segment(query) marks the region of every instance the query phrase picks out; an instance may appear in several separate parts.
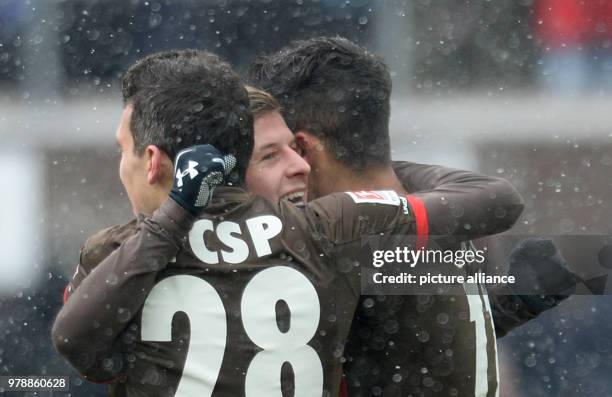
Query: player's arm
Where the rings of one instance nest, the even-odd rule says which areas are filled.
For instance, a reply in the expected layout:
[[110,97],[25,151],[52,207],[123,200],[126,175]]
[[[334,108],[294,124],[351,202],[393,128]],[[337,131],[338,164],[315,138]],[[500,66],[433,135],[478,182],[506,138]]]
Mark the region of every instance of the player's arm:
[[64,304],[89,273],[104,259],[120,246],[122,242],[137,232],[137,219],[135,218],[126,224],[113,226],[102,230],[89,237],[81,249],[79,255],[79,260],[71,279],[65,288],[63,298]]
[[522,198],[516,190],[507,180],[441,166],[420,164],[408,162],[394,162],[393,167],[396,174],[408,192],[410,197],[417,202],[413,206],[421,203],[426,209],[430,235],[460,235],[472,238],[498,233],[509,229],[516,221],[522,212],[524,205]]
[[[407,190],[426,206],[432,234],[469,234],[473,232],[484,235],[500,232],[512,226],[522,211],[523,201],[514,188],[505,180],[453,169],[445,167],[404,162],[394,162],[394,169]],[[518,296],[506,285],[499,285],[490,289],[488,294],[497,337],[501,337],[511,330],[535,317],[543,310],[530,304],[536,297]],[[469,230],[465,230],[466,223],[470,224]],[[453,216],[461,213],[460,217]],[[473,225],[480,225],[476,229]],[[555,304],[561,301],[556,299]]]
[[80,249],[79,260],[76,267],[71,279],[65,287],[63,294],[63,302],[65,303],[76,289],[82,281],[89,273],[83,264],[83,254],[84,246]]
[[116,369],[122,365],[105,366],[104,361],[122,360],[120,335],[143,304],[146,297],[155,284],[157,273],[165,268],[167,264],[178,252],[195,218],[172,200],[168,199],[153,215],[139,224],[137,233],[128,239],[97,266],[83,279],[62,308],[55,321],[52,331],[53,343],[60,354],[80,373],[88,379],[94,381],[107,381],[117,376]]
[[[335,245],[343,244],[359,240],[370,235],[395,234],[416,235],[416,229],[414,212],[408,201],[402,196],[393,191],[376,191],[374,192],[345,192],[331,194],[309,202],[301,211],[308,228],[314,233],[319,235]],[[291,208],[296,208],[292,204],[284,202],[280,206],[282,211],[286,211]]]
[[90,274],[83,278],[56,318],[52,332],[53,343],[60,354],[84,376],[93,381],[107,381],[117,375],[117,369],[121,369],[122,365],[104,365],[109,362],[122,361],[120,336],[132,319],[140,309],[155,283],[159,271],[163,270],[180,249],[194,221],[210,200],[214,187],[221,183],[235,164],[235,160],[230,161],[209,145],[198,145],[178,154],[176,161],[177,167],[189,160],[191,168],[196,168],[195,176],[185,183],[176,178],[170,196],[152,216],[138,223],[136,234],[129,238],[99,264]]

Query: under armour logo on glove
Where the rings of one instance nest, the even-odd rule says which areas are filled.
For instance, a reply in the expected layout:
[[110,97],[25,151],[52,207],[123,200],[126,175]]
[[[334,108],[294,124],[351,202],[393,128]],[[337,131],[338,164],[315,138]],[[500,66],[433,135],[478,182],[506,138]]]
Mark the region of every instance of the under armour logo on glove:
[[184,208],[197,215],[210,201],[215,187],[223,183],[236,164],[236,158],[232,155],[225,155],[211,145],[196,145],[178,152],[175,161],[175,181],[170,196]]
[[[189,174],[190,178],[190,179],[194,179],[198,174],[198,172],[195,168],[198,164],[197,162],[193,161],[189,161],[187,170],[181,171],[179,168],[176,173],[177,183],[178,188],[179,187],[183,187],[183,183],[182,178]],[[213,161],[215,160],[214,158]]]

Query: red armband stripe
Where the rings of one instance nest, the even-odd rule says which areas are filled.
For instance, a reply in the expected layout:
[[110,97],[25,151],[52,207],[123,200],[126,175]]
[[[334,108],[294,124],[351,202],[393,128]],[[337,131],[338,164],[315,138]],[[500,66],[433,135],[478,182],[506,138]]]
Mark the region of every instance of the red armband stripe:
[[68,295],[68,291],[70,286],[70,282],[65,288],[63,294],[63,303],[64,305],[67,301],[69,296]]
[[427,246],[429,231],[428,219],[426,207],[420,198],[410,195],[405,195],[410,204],[413,210],[415,217],[417,233],[417,249],[423,249]]

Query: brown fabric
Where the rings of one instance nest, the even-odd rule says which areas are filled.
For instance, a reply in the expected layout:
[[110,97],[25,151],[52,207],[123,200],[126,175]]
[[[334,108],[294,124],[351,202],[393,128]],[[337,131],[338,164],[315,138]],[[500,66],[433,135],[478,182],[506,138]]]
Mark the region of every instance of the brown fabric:
[[[405,185],[406,190],[424,201],[430,221],[430,235],[461,235],[473,239],[506,231],[512,227],[523,211],[524,201],[517,191],[507,180],[445,167],[405,162],[394,162],[394,170]],[[517,299],[503,284],[488,290],[497,337],[502,337],[511,330],[535,317],[521,299]]]
[[[451,300],[446,297],[365,297],[361,298],[357,306],[358,311],[345,354],[347,375],[350,385],[350,396],[370,395],[376,387],[392,395],[424,394],[429,395],[446,395],[455,391],[460,395],[474,394],[474,325],[469,320],[465,295]],[[501,231],[510,228],[522,210],[522,200],[511,185],[504,180],[443,167],[403,162],[394,164],[395,170],[409,192],[423,201],[426,206],[432,234],[466,234],[466,239]],[[80,267],[90,270],[103,258],[136,230],[136,221],[126,225],[108,229],[89,239],[82,252]],[[283,241],[289,256],[296,258],[318,245],[326,257],[333,258],[327,251],[340,248],[320,240],[323,234],[333,241],[339,236],[343,238],[353,232],[334,227],[333,223],[319,224],[315,221],[310,224],[312,242],[305,244],[309,237]],[[492,310],[498,332],[503,333],[533,317],[521,315],[527,311],[509,305],[505,296],[493,296],[491,300]],[[168,389],[168,372],[160,382],[157,367],[151,366],[147,370],[133,371],[132,378],[157,379],[159,394]],[[318,218],[338,218],[336,212],[342,213],[342,207],[327,206],[316,211],[305,209],[304,219],[307,223]],[[218,215],[223,214],[225,207],[217,201],[208,209]],[[114,389],[119,395],[125,395],[129,382],[123,381]],[[224,370],[243,379],[237,371],[224,365]],[[186,337],[173,346],[179,349],[187,342]],[[493,340],[492,329],[486,328],[487,340]],[[262,204],[257,204],[254,212],[263,212]],[[489,382],[492,390],[495,385],[493,373]],[[82,278],[72,280],[76,287]],[[238,299],[234,299],[232,309],[238,305]],[[344,266],[347,258],[339,258]],[[465,228],[466,222],[475,227]],[[489,369],[494,368],[493,363],[488,363]],[[325,273],[319,270],[322,280]],[[357,223],[351,229],[358,230]],[[244,365],[236,367],[244,371]]]
[[128,224],[114,226],[101,230],[89,238],[87,240],[81,249],[79,256],[79,261],[72,279],[69,283],[66,290],[66,299],[70,296],[74,290],[91,271],[104,259],[120,246],[127,238],[135,233],[137,229],[137,218],[133,218]]
[[[73,279],[73,292],[54,323],[53,336],[55,347],[87,379],[99,381],[113,379],[113,396],[172,396],[180,381],[188,384],[190,378],[183,374],[187,351],[195,355],[201,345],[224,344],[224,355],[217,380],[212,376],[218,372],[212,369],[201,377],[214,386],[213,396],[245,396],[245,382],[251,366],[262,350],[252,334],[262,327],[270,334],[279,333],[270,343],[274,344],[282,339],[282,329],[289,333],[305,329],[297,326],[314,307],[300,292],[305,288],[314,288],[320,314],[312,336],[303,341],[307,352],[315,352],[323,375],[322,395],[337,395],[342,371],[342,353],[360,291],[360,272],[358,266],[346,266],[346,259],[362,260],[361,241],[365,235],[415,234],[415,224],[411,212],[407,216],[402,205],[356,203],[347,193],[339,193],[316,200],[301,208],[286,202],[274,204],[260,198],[252,198],[238,189],[218,188],[207,215],[191,226],[191,238],[187,224],[172,218],[173,212],[164,207],[152,217],[106,231],[89,240],[81,256],[86,262],[108,251],[112,252],[78,283]],[[273,395],[276,389],[290,390],[293,386],[291,370],[279,364],[274,382],[262,382],[265,395]],[[164,325],[167,320],[160,312],[169,299],[154,300],[158,296],[170,296],[184,304],[183,309],[177,308],[171,327]],[[289,275],[275,281],[246,291],[253,278],[265,271]],[[220,313],[211,297],[202,297],[200,287],[184,288],[195,280],[196,285],[210,285],[222,303],[224,313]],[[142,332],[157,331],[171,328],[172,341],[143,340]],[[292,300],[294,307],[277,306],[274,313],[264,303],[266,296],[279,300]],[[227,338],[219,341],[210,334],[220,321],[227,325]],[[266,236],[275,227],[274,218],[282,222],[282,231],[267,241]],[[245,325],[245,315],[257,318],[250,335]],[[306,354],[291,350],[284,361],[291,362]],[[209,322],[200,328],[196,337],[190,329],[209,317]],[[212,354],[199,357],[200,365],[209,365]],[[217,259],[218,263],[202,262],[203,253]],[[244,297],[259,302],[248,311]],[[202,232],[211,221],[216,232]],[[125,237],[124,243],[112,251],[114,243]],[[247,257],[243,260],[234,260],[242,254]],[[307,376],[305,381],[308,386],[312,377]]]
[[522,212],[524,205],[523,199],[509,182],[504,179],[441,166],[420,164],[408,162],[394,162],[393,167],[398,177],[410,194],[421,199],[427,209],[429,221],[429,232],[431,236],[442,235],[460,235],[472,239],[505,231],[512,227]]
[[[382,395],[473,396],[475,392],[476,361],[476,348],[486,349],[488,396],[494,396],[497,385],[494,327],[486,320],[480,335],[486,337],[486,346],[477,346],[475,323],[471,321],[467,295],[441,296],[361,296],[345,350],[348,397],[371,396],[377,391]],[[523,200],[510,183],[502,179],[446,167],[395,161],[394,170],[408,192],[422,201],[427,211],[429,233],[433,236],[448,235],[461,236],[460,240],[467,240],[504,231],[513,226],[523,209]],[[508,310],[510,297],[493,293],[491,301],[491,313],[485,312],[483,316],[493,315],[495,329],[502,334],[532,318],[523,308]],[[459,249],[459,243],[448,244],[444,249]],[[473,295],[483,302],[487,295]],[[503,287],[495,291],[503,293]]]

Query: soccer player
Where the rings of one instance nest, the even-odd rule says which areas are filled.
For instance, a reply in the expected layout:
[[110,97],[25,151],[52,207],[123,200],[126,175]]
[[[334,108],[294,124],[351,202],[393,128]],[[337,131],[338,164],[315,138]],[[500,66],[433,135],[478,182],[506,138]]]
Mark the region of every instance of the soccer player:
[[[307,173],[303,164],[299,164],[295,157],[295,152],[287,150],[293,139],[290,132],[284,125],[282,118],[273,112],[263,112],[261,116],[271,116],[269,117],[256,118],[256,130],[258,124],[257,120],[265,121],[259,125],[263,127],[258,129],[261,131],[273,130],[275,126],[284,126],[283,135],[285,139],[281,144],[275,143],[270,144],[266,143],[260,145],[261,149],[261,156],[258,157],[257,149],[253,154],[249,168],[253,170],[250,174],[247,169],[247,185],[253,190],[266,187],[266,183],[278,180],[279,184],[272,184],[272,189],[262,190],[258,192],[267,195],[270,199],[275,200],[288,195],[290,199],[298,199],[304,187],[304,174]],[[112,233],[105,234],[105,236],[111,236],[117,239],[111,241],[107,241],[111,244],[90,244],[91,249],[84,249],[83,254],[82,263],[89,262],[88,258],[94,258],[93,262],[97,263],[99,259],[103,258],[133,232],[128,228],[115,228]],[[276,178],[274,174],[270,174],[270,168],[281,169],[277,166],[287,163],[281,157],[287,155],[297,164],[297,174],[301,180],[293,187],[291,182],[287,183],[290,178],[285,181],[281,178]],[[482,189],[481,185],[489,183],[504,188],[503,184],[500,185],[498,180],[488,179],[485,177],[476,178],[472,175],[465,175],[457,172],[452,172],[453,177],[447,178],[447,181],[462,182],[472,182],[473,184],[468,186],[464,186],[460,193],[464,194],[470,189]],[[155,206],[154,202],[152,206],[145,203],[151,199],[144,197],[138,197],[131,199],[132,203],[141,201],[145,202],[138,207],[135,206],[135,211],[149,210]],[[79,266],[77,274],[73,283],[78,284],[84,274],[83,267]],[[454,185],[447,183],[445,187],[445,191],[448,196],[452,196]],[[122,124],[130,123],[134,122],[130,121],[131,115],[123,114],[128,120]],[[130,188],[126,185],[128,192],[128,196],[134,197],[135,193],[130,194]],[[285,166],[285,170],[292,169],[290,160],[288,166]],[[157,153],[155,149],[152,149],[151,159]],[[125,177],[121,177],[125,184],[129,179]],[[466,180],[466,176],[471,177],[471,181]],[[428,168],[427,171],[432,172],[433,168]],[[132,192],[138,192],[138,189],[132,189]],[[149,176],[147,176],[147,183],[150,183]],[[123,133],[122,137],[129,136]],[[101,375],[97,372],[94,376]],[[155,177],[151,180],[155,183]],[[143,177],[139,181],[143,183]],[[279,152],[279,148],[284,149]],[[498,201],[498,203],[503,203],[503,201]],[[135,222],[130,225],[135,226]],[[159,154],[161,159],[164,157]],[[296,173],[292,170],[291,174]],[[464,176],[464,180],[460,179]]]
[[[265,94],[260,93],[258,100],[256,92],[251,94],[251,107],[255,109],[256,148],[247,171],[247,184],[251,190],[262,189],[258,193],[265,195],[275,201],[284,196],[292,200],[299,200],[305,183],[304,175],[308,173],[307,167],[291,149],[293,137],[276,111],[278,107],[274,105],[266,110],[266,106],[261,107],[259,113],[253,104],[259,102],[264,105],[267,100]],[[94,266],[133,233],[135,228],[135,221],[125,227],[115,227],[89,240],[83,251],[81,265],[88,264]],[[474,190],[482,189],[482,185],[492,184],[504,188],[503,184],[493,178],[481,177],[456,171],[447,172],[446,178],[437,178],[446,182],[446,186],[442,185],[446,196],[451,197],[455,194],[465,195],[470,188]],[[75,279],[71,284],[77,285],[86,273],[83,266],[79,266]],[[423,167],[430,180],[437,181],[431,175],[445,169],[430,167]],[[458,181],[469,184],[458,190],[455,185]],[[269,139],[263,140],[261,145],[256,144],[259,136]],[[498,201],[499,209],[505,209],[502,205],[503,201]],[[257,146],[262,149],[260,155],[257,154]],[[268,133],[263,135],[257,133],[258,130]],[[275,135],[271,135],[271,131],[275,131]],[[432,187],[437,185],[430,182]]]
[[[337,395],[342,370],[341,357],[360,289],[359,269],[339,267],[338,249],[358,252],[363,235],[415,234],[416,227],[412,210],[391,192],[379,204],[361,203],[348,193],[334,194],[298,207],[291,203],[294,192],[278,203],[250,195],[240,188],[246,182],[253,139],[252,124],[246,92],[232,70],[212,54],[190,50],[165,52],[149,56],[133,66],[125,76],[123,90],[125,105],[116,137],[122,151],[120,175],[135,213],[139,213],[135,231],[73,288],[53,327],[53,342],[60,353],[87,379],[112,382],[113,395],[180,396],[207,395],[224,396],[257,395]],[[224,181],[202,215],[213,187]],[[193,144],[212,143],[220,152]]]
[[[313,198],[344,190],[406,189],[418,216],[419,234],[481,236],[500,232],[512,226],[522,209],[521,199],[507,182],[500,180],[484,183],[481,176],[444,168],[406,163],[391,168],[388,127],[390,108],[391,80],[386,66],[381,59],[343,38],[318,38],[294,43],[274,54],[261,57],[252,64],[250,81],[274,95],[282,104],[287,122],[312,169],[308,196]],[[503,332],[532,318],[545,307],[529,306],[517,296],[496,295],[491,308],[484,288],[478,287],[460,296],[412,296],[362,297],[345,355],[350,396],[373,395],[495,395],[498,389],[497,360],[492,313],[499,331]]]
[[[250,193],[264,197],[273,202],[278,202],[282,199],[288,199],[297,204],[302,203],[306,200],[307,184],[310,167],[298,153],[295,138],[286,125],[280,113],[281,108],[277,101],[267,93],[252,87],[246,87],[251,111],[254,119],[254,148],[245,173],[244,184]],[[137,230],[137,217],[129,222],[105,229],[88,238],[81,250],[79,261],[72,279],[65,288],[64,302],[86,276],[105,258]],[[150,208],[140,207],[133,209],[135,216],[147,210],[151,212]],[[245,140],[242,144],[248,144]]]

